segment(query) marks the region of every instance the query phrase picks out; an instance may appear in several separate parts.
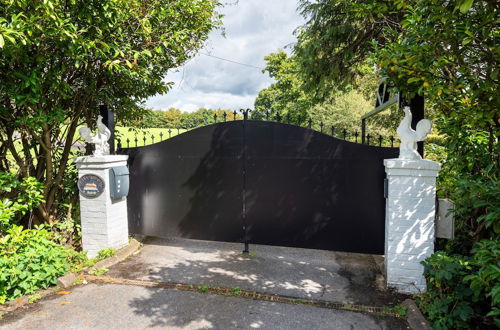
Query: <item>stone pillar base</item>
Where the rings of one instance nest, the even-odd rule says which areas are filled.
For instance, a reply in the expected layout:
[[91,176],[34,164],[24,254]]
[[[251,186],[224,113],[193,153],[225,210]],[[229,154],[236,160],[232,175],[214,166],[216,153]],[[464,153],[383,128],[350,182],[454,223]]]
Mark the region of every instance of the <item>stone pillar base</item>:
[[95,257],[99,251],[105,248],[111,248],[118,249],[128,244],[128,231],[127,202],[126,197],[119,199],[111,199],[109,188],[109,168],[127,165],[128,156],[124,155],[107,155],[105,156],[85,156],[76,158],[75,161],[79,174],[79,178],[87,174],[92,174],[96,175],[102,179],[104,183],[104,191],[98,196],[94,198],[85,197],[80,192],[80,206],[82,237],[83,250],[87,252],[89,257]]
[[434,237],[436,179],[440,167],[439,163],[427,160],[386,159],[384,163],[386,170],[388,182],[388,196],[386,202],[385,257],[385,266],[387,286],[394,288],[399,292],[410,293],[425,292],[426,284],[423,274],[425,268],[419,263],[431,255],[434,251]]

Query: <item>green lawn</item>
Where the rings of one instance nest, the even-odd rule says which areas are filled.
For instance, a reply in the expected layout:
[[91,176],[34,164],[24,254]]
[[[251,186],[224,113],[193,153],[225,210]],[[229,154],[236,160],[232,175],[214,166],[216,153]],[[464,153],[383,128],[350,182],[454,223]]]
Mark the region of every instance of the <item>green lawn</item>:
[[[178,131],[176,128],[167,129],[169,128],[154,128],[140,129],[128,127],[116,127],[115,130],[116,140],[116,144],[120,138],[123,149],[129,146],[131,147],[135,147],[136,143],[135,139],[137,138],[137,146],[141,146],[153,144],[185,132],[187,130],[182,128]],[[127,144],[127,140],[129,141]]]

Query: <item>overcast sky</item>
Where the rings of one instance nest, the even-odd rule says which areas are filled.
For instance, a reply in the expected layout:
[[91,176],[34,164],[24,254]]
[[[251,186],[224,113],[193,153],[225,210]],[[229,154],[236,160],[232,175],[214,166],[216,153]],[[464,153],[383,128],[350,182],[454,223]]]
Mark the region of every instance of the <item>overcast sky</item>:
[[[229,4],[220,10],[225,16],[223,20],[225,32],[225,37],[221,36],[221,31],[215,31],[211,33],[206,45],[196,57],[192,59],[182,67],[173,70],[167,75],[166,80],[175,82],[174,87],[166,94],[153,97],[146,102],[146,106],[155,109],[166,109],[173,107],[186,111],[194,111],[201,107],[230,109],[253,108],[254,101],[259,91],[272,83],[272,79],[260,69],[265,67],[264,56],[279,49],[285,49],[296,41],[293,32],[304,21],[297,12],[297,2],[293,0],[226,0]],[[240,65],[205,55],[205,54],[246,64],[253,66]]]

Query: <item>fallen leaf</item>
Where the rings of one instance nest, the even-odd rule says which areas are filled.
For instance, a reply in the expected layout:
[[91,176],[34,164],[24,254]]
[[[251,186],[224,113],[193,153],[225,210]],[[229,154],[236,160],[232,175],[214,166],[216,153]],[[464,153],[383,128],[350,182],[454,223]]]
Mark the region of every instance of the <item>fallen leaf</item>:
[[57,294],[60,295],[64,295],[69,294],[72,292],[70,291],[58,291]]
[[61,305],[66,305],[72,303],[69,301],[64,301],[59,304]]

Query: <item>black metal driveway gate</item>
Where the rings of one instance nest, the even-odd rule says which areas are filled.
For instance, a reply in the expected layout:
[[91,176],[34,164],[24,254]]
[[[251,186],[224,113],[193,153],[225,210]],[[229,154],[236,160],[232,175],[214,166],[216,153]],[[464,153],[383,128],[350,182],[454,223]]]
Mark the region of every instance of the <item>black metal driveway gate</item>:
[[383,159],[398,157],[397,148],[383,148],[344,141],[307,128],[277,122],[246,120],[236,120],[197,128],[164,141],[144,147],[121,149],[119,153],[128,154],[131,184],[128,200],[129,228],[131,233],[162,237],[177,236],[196,239],[237,242],[379,254],[383,254],[385,218]]

